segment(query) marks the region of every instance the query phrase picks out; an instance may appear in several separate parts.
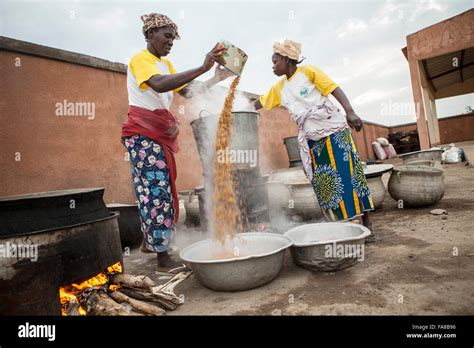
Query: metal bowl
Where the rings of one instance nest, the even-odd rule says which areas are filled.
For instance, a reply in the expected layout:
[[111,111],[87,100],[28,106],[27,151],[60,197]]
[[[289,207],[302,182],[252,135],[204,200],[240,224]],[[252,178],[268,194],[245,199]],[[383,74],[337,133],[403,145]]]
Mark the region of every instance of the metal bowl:
[[[280,272],[282,268],[286,249],[292,245],[292,240],[284,235],[270,233],[240,233],[232,240],[227,240],[224,245],[212,239],[207,239],[184,248],[180,253],[181,259],[188,263],[200,282],[207,287],[219,291],[240,291],[259,287],[272,281]],[[223,250],[231,253],[229,258],[214,257]]]
[[389,193],[392,198],[405,206],[414,207],[419,207],[432,205],[437,203],[445,195],[444,172],[442,169],[432,167],[406,164],[404,165],[395,166],[388,183],[388,189]]
[[436,161],[441,162],[443,150],[441,149],[427,149],[429,150],[424,150],[407,153],[399,155],[398,157],[402,159],[404,164],[415,161],[422,160]]
[[299,226],[288,231],[284,234],[293,240],[293,245],[290,250],[296,264],[312,271],[334,271],[346,268],[352,266],[358,261],[364,261],[364,244],[365,238],[371,234],[370,230],[363,226],[355,223],[329,222],[327,223],[316,223]]

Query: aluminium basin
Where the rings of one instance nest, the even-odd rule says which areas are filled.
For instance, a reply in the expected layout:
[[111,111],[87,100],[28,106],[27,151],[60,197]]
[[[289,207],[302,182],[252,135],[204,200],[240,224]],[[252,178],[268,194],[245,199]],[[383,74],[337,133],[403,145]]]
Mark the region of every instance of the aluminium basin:
[[293,244],[290,250],[294,261],[299,266],[314,271],[334,271],[339,270],[353,266],[356,262],[364,260],[364,246],[365,238],[372,234],[365,226],[354,223],[338,222],[330,222],[326,223],[316,223],[299,226],[288,231],[284,234],[293,240]]
[[181,259],[188,263],[200,282],[208,288],[219,291],[240,291],[255,288],[268,283],[278,276],[282,268],[286,249],[292,245],[292,240],[284,235],[272,233],[238,233],[233,240],[227,240],[224,248],[230,252],[230,257],[226,258],[215,257],[223,249],[222,244],[210,238],[191,245],[183,249],[180,253]]

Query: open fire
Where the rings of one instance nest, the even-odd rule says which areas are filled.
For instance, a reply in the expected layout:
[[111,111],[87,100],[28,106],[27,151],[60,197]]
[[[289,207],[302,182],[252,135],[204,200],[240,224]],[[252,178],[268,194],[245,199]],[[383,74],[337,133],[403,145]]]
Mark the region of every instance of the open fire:
[[87,312],[81,303],[81,297],[85,290],[100,289],[105,287],[108,292],[114,291],[120,286],[116,285],[110,284],[110,276],[122,272],[122,264],[119,262],[108,267],[106,271],[99,274],[79,284],[74,283],[65,287],[59,288],[62,313],[63,316],[71,315],[71,311],[83,316],[87,315]]
[[169,280],[160,285],[155,284],[150,278],[144,275],[134,275],[122,273],[122,264],[117,262],[105,271],[79,284],[74,283],[59,289],[61,306],[63,316],[95,316],[99,315],[113,316],[150,315],[156,316],[165,315],[166,311],[174,310],[184,302],[184,297],[174,294],[174,288],[192,274],[184,265],[162,275]]

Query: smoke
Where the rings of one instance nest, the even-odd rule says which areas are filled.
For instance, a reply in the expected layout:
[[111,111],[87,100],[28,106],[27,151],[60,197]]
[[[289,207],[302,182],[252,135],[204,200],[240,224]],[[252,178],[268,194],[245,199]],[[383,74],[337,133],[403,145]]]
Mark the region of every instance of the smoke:
[[198,242],[202,240],[207,239],[211,236],[209,232],[202,231],[200,227],[191,227],[189,228],[184,225],[177,225],[176,236],[173,241],[171,248],[173,251],[178,252],[186,247],[190,245]]
[[254,102],[249,98],[245,96],[242,92],[238,91],[237,90],[233,106],[233,110],[234,112],[241,111],[252,112],[256,112],[254,105]]
[[[198,118],[201,111],[202,111],[201,117],[211,114],[216,115],[220,115],[229,89],[225,87],[216,86],[203,93],[195,96],[190,100],[189,104],[192,111],[193,119]],[[241,111],[254,112],[256,111],[252,100],[241,91],[236,91],[233,107],[233,112]]]

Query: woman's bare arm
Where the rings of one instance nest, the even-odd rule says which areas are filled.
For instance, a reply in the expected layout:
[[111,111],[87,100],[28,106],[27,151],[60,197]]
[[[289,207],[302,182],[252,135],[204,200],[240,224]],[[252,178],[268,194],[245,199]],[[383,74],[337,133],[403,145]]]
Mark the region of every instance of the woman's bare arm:
[[159,93],[163,93],[171,91],[194,80],[196,78],[203,74],[207,71],[202,67],[192,69],[182,72],[170,75],[154,75],[148,80],[146,82],[153,90]]
[[343,90],[339,87],[337,87],[332,93],[332,94],[335,98],[342,106],[347,114],[354,111],[348,99]]
[[346,113],[347,121],[350,127],[354,128],[357,132],[360,131],[363,126],[363,122],[355,113],[352,106],[349,101],[343,90],[339,87],[337,87],[332,93],[336,100],[341,104],[344,109]]
[[194,97],[194,96],[205,92],[211,88],[215,85],[227,78],[231,76],[236,76],[232,72],[218,65],[215,70],[214,76],[210,79],[204,82],[197,81],[193,81],[186,86],[186,87],[182,89],[177,93],[187,99]]
[[223,48],[218,48],[217,44],[206,56],[203,63],[200,67],[179,73],[167,75],[154,75],[148,80],[146,82],[153,90],[159,93],[163,93],[171,91],[192,81],[199,76],[210,70],[216,62],[221,65],[225,64],[225,61],[221,55],[227,49]]

